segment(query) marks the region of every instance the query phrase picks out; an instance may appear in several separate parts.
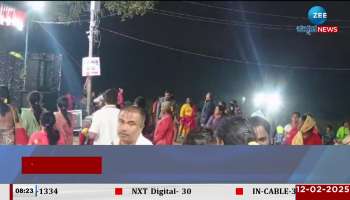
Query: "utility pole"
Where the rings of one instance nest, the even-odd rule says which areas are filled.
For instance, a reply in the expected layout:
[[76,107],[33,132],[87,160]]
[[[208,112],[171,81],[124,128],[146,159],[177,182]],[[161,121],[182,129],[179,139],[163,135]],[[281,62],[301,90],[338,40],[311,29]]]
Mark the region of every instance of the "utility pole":
[[27,71],[28,49],[28,41],[29,33],[30,29],[29,31],[30,21],[30,12],[29,10],[27,17],[28,15],[27,20],[26,26],[25,39],[25,50],[24,61],[23,78],[23,92],[26,92],[26,87],[27,75]]
[[[88,57],[93,57],[93,53],[94,43],[95,38],[98,31],[96,23],[100,9],[100,2],[98,1],[91,1],[90,4],[90,23],[88,35],[89,43],[89,48]],[[91,109],[90,104],[92,100],[91,94],[92,86],[92,78],[91,76],[87,76],[86,81],[87,100],[87,104],[86,111],[89,116],[91,113]]]

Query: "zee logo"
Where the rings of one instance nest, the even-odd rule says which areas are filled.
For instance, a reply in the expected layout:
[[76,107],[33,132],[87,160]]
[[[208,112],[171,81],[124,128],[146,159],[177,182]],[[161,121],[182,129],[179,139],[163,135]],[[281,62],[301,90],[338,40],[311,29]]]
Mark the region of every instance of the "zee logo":
[[327,18],[327,13],[312,13],[314,14],[313,18]]
[[313,6],[308,12],[308,18],[311,23],[315,25],[320,25],[326,22],[327,18],[327,13],[325,9],[323,7],[319,6]]

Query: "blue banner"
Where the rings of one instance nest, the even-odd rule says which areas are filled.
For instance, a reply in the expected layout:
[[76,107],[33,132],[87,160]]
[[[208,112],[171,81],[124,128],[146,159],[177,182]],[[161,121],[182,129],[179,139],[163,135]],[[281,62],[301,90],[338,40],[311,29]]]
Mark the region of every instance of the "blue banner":
[[[219,146],[22,146],[0,146],[0,183],[350,183],[349,171],[350,167],[349,146]],[[21,158],[25,156],[101,156],[103,160],[102,174],[98,175],[53,175],[49,174],[27,175],[21,175]]]

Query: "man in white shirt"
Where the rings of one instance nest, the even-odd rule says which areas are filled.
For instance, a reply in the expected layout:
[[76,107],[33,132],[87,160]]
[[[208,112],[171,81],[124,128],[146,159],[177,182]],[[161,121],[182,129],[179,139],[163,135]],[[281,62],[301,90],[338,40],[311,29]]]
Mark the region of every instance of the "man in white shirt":
[[118,125],[118,118],[120,111],[116,106],[116,100],[114,95],[115,93],[114,89],[108,89],[104,94],[105,106],[104,106],[93,114],[91,127],[89,129],[89,138],[94,140],[94,145],[111,145],[119,143],[119,138],[116,132]]
[[119,145],[152,145],[152,142],[147,139],[143,136],[142,131],[144,127],[145,121],[145,113],[142,109],[135,106],[130,106],[121,110],[119,115],[117,132],[119,137]]

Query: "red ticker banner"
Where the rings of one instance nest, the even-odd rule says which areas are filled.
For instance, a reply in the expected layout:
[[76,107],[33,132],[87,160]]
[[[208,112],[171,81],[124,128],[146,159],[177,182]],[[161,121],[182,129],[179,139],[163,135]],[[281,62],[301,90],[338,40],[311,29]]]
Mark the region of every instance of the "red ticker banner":
[[22,174],[102,174],[102,157],[22,157]]
[[16,28],[21,31],[23,30],[26,18],[26,13],[22,11],[16,9],[3,4],[0,4],[0,26],[11,26]]

